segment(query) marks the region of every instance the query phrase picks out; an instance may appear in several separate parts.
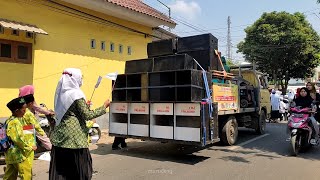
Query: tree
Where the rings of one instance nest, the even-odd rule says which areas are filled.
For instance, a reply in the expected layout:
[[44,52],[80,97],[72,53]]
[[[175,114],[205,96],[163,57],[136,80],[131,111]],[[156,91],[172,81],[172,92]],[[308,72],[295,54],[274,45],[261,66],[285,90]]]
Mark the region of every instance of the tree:
[[317,33],[307,21],[304,15],[300,13],[291,14],[286,12],[272,12],[270,13],[265,13],[252,25],[245,29],[246,36],[244,40],[238,44],[238,52],[242,52],[247,60],[251,62],[255,62],[258,66],[258,70],[270,74],[275,82],[279,82],[284,93],[286,91],[290,78],[301,78],[310,77],[313,73],[314,68],[317,67],[320,61],[320,45],[319,41],[320,39]]
[[230,66],[235,66],[235,64],[231,59],[227,59],[227,65]]

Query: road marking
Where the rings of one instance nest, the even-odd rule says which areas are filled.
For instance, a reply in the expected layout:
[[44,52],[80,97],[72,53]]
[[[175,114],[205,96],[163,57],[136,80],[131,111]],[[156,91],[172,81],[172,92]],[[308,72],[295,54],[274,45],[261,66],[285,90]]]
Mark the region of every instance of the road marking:
[[254,141],[258,140],[267,136],[271,134],[265,134],[260,136],[259,136],[255,138],[249,140],[239,144],[240,145],[234,146],[232,146],[227,149],[229,150],[234,150],[239,148]]

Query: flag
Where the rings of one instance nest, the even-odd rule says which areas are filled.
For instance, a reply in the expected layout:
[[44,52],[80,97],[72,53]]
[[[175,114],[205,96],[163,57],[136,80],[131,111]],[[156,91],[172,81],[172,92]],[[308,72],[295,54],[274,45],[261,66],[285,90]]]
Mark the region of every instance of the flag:
[[97,82],[95,86],[95,88],[98,88],[101,82],[102,78],[103,77],[99,76]]
[[26,125],[24,126],[23,127],[23,133],[26,134],[34,134],[35,132],[34,125]]
[[114,73],[110,73],[104,76],[104,77],[115,81],[117,78],[118,73],[116,72]]

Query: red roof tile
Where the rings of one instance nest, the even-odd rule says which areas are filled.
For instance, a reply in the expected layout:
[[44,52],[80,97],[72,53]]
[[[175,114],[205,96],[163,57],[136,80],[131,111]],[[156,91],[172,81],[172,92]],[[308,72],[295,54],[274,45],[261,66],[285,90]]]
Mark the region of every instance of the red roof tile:
[[106,0],[107,2],[115,4],[129,9],[134,11],[148,15],[173,24],[177,24],[173,21],[172,21],[169,17],[155,9],[142,2],[142,0]]

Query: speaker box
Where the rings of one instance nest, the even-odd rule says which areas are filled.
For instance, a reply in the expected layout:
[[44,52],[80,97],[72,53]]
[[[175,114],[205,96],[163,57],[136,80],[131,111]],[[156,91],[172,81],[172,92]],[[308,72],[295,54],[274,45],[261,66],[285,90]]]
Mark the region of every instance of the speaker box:
[[137,73],[146,72],[150,72],[152,71],[153,63],[153,59],[151,58],[147,59],[143,59],[135,60],[126,61],[125,66],[125,73]]
[[[215,55],[214,51],[209,49],[205,50],[203,50],[191,51],[183,52],[189,55],[195,59],[201,65],[203,69],[208,70],[208,69],[215,70],[222,70],[222,67],[220,63],[217,55]],[[202,68],[198,67],[199,70]]]
[[171,55],[175,53],[176,53],[177,45],[177,40],[175,39],[168,39],[164,40],[156,41],[149,43],[148,42],[147,49],[147,53],[149,58],[154,57],[162,56],[167,55]]
[[213,50],[218,49],[218,39],[211,34],[203,34],[201,35],[200,35],[185,37],[178,38],[177,48],[177,52],[180,53],[191,51],[206,50]]
[[192,57],[187,54],[181,54],[177,55],[172,55],[159,57],[155,57],[154,60],[154,64],[153,71],[160,71],[175,70],[192,69],[196,69],[197,67],[196,63],[195,62]]

